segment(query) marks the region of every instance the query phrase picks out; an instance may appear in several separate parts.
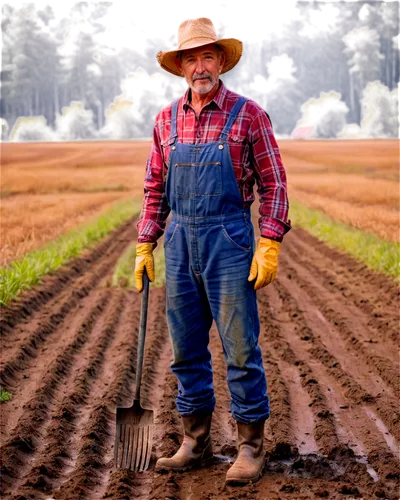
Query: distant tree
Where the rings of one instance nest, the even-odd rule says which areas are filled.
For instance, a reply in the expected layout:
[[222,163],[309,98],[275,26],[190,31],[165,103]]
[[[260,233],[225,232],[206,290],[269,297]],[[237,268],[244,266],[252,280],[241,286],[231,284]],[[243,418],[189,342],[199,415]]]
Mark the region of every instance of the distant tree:
[[369,138],[365,131],[357,124],[353,123],[344,126],[342,130],[337,134],[337,138],[340,139],[345,139],[356,140]]
[[30,116],[28,117],[19,117],[16,122],[10,134],[10,140],[13,142],[28,142],[32,141],[45,142],[56,140],[56,134],[47,126],[45,116]]
[[363,92],[362,107],[362,114],[361,129],[370,137],[377,137],[381,138],[398,137],[399,129],[399,106],[398,99],[399,87],[395,88],[391,91],[378,80],[373,82],[369,82]]
[[159,73],[148,74],[143,68],[139,68],[135,71],[130,73],[121,83],[121,88],[123,95],[134,104],[135,110],[139,113],[142,118],[141,133],[140,137],[151,137],[155,118],[159,111],[170,102],[166,96],[173,95],[173,99],[181,95],[184,91],[187,85],[183,78],[178,78],[170,79],[167,74]]
[[1,141],[7,141],[8,138],[9,126],[7,122],[4,118],[0,118],[0,122],[1,130],[0,129],[1,137]]
[[390,99],[392,106],[392,122],[391,120],[393,133],[395,137],[399,137],[400,135],[400,88],[398,88],[393,90],[391,94]]
[[[79,25],[73,27],[76,31],[71,34],[71,40],[67,43],[73,47],[71,53],[64,56],[64,63],[68,71],[68,76],[67,87],[70,100],[79,100],[84,102],[85,106],[90,106],[89,97],[93,85],[93,81],[97,75],[89,69],[91,65],[95,63],[94,56],[96,51],[96,47],[93,40],[92,33],[84,31],[85,25],[81,30]],[[87,25],[86,29],[91,29]]]
[[361,28],[350,31],[342,38],[345,45],[345,53],[350,59],[350,63],[351,69],[359,78],[362,90],[371,81],[376,80],[378,69],[378,62],[382,57],[379,52],[378,35],[376,31],[368,28]]
[[18,116],[44,115],[49,123],[53,123],[57,101],[54,97],[57,87],[56,83],[60,69],[60,59],[57,53],[57,40],[53,37],[54,23],[52,11],[50,7],[38,12],[33,4],[26,4],[19,9],[5,9],[7,17],[3,24],[4,58],[2,70],[2,109],[10,123],[14,123]]
[[106,114],[107,122],[112,132],[112,139],[131,139],[142,136],[140,125],[141,117],[139,113],[139,106],[133,102],[133,99],[127,96],[126,91],[124,91],[121,95],[117,96],[106,110]]
[[69,141],[78,140],[87,140],[95,137],[95,131],[93,121],[93,114],[92,110],[85,110],[82,102],[72,101],[69,107],[64,107],[62,110],[62,114],[57,114],[56,120],[57,134],[60,139]]

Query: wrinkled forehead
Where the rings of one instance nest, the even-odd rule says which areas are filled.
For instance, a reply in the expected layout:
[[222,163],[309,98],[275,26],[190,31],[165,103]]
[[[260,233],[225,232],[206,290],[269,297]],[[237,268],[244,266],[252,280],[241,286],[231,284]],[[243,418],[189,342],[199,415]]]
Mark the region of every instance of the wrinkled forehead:
[[219,53],[219,48],[216,43],[211,43],[206,45],[194,48],[182,50],[181,55],[182,59],[186,57],[193,56],[203,55],[208,53],[212,53],[216,55],[220,54]]

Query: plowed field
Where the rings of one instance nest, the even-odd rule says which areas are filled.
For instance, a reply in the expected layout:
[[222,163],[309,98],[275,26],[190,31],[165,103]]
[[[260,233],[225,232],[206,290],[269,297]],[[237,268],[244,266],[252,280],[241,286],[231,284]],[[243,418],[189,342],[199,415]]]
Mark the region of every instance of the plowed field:
[[1,321],[2,337],[1,385],[14,395],[12,400],[1,406],[2,498],[23,499],[206,499],[233,500],[238,499],[397,498],[399,471],[397,444],[399,440],[398,289],[389,278],[376,275],[346,256],[330,249],[299,229],[293,229],[286,237],[282,248],[278,280],[258,293],[262,327],[260,339],[268,379],[272,413],[267,425],[265,443],[267,459],[263,476],[257,484],[241,487],[224,487],[225,473],[235,455],[235,425],[229,413],[229,395],[225,380],[226,368],[217,333],[214,328],[211,343],[217,404],[211,433],[216,452],[215,462],[210,467],[181,474],[160,474],[153,472],[156,458],[175,449],[181,438],[180,422],[174,403],[176,381],[169,369],[171,353],[166,322],[164,289],[151,289],[141,404],[155,409],[156,423],[152,462],[149,470],[141,474],[123,470],[112,471],[116,406],[129,406],[133,398],[135,379],[135,365],[141,296],[134,291],[109,287],[115,262],[136,236],[135,225],[131,220],[96,248],[44,280],[42,285],[27,293],[3,312]]

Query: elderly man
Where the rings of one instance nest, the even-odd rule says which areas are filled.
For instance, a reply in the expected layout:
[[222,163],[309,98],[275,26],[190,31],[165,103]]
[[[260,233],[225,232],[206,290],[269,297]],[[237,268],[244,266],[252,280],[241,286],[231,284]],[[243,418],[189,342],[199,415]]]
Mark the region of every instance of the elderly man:
[[[208,348],[210,327],[215,319],[227,364],[227,377],[231,398],[231,414],[237,423],[238,455],[226,478],[226,483],[245,483],[259,479],[264,463],[263,441],[265,420],[269,417],[269,401],[265,374],[258,340],[260,328],[255,291],[269,284],[276,277],[280,244],[289,227],[285,172],[267,113],[253,101],[228,90],[219,77],[236,65],[242,55],[242,43],[235,39],[217,39],[213,23],[207,17],[182,22],[178,34],[178,49],[157,54],[161,68],[175,75],[184,77],[189,87],[185,95],[163,109],[156,118],[152,149],[147,165],[142,213],[138,225],[138,241],[135,271],[137,290],[142,291],[143,272],[145,267],[151,281],[155,278],[152,252],[165,227],[167,216],[173,212],[165,237],[167,316],[174,357],[171,367],[178,380],[177,408],[182,418],[184,434],[183,442],[174,456],[157,460],[156,470],[182,471],[209,463],[213,456],[210,432],[212,415],[215,405],[212,376],[211,356]],[[261,236],[255,251],[250,206],[254,200],[253,189],[256,180],[258,186]]]

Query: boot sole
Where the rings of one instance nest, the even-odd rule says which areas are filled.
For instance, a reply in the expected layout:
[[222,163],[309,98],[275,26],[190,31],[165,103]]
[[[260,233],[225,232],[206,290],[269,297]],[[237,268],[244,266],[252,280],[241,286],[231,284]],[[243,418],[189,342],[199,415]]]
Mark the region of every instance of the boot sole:
[[166,471],[183,472],[194,469],[198,469],[203,468],[209,465],[213,462],[214,458],[214,455],[197,463],[183,467],[176,468],[164,466],[159,466],[155,468],[156,473],[157,472]]
[[255,483],[260,479],[262,475],[262,471],[260,471],[260,473],[252,478],[245,479],[241,478],[234,478],[226,479],[225,482],[226,485],[245,485],[251,483]]

